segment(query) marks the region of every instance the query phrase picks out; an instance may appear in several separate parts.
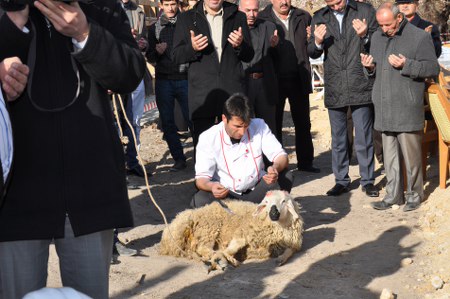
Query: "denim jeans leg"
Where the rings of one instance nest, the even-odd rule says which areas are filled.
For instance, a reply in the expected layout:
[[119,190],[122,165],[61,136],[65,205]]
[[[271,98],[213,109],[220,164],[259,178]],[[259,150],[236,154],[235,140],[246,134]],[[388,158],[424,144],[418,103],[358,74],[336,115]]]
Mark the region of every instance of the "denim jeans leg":
[[176,94],[176,80],[172,80],[156,79],[155,86],[155,91],[156,101],[158,108],[161,120],[162,127],[170,152],[172,156],[175,161],[180,160],[186,160],[180,140],[178,135],[174,117],[174,106]]
[[[130,95],[128,95],[128,99],[125,110],[128,119],[132,125],[134,133],[136,137],[136,142],[139,148],[140,142],[140,119],[142,118],[145,98],[144,85],[143,80],[141,82],[135,91]],[[128,137],[129,141],[126,151],[125,156],[126,162],[129,169],[132,169],[138,166],[139,164],[137,157],[137,151],[134,142],[133,135],[127,123],[125,122],[121,125],[124,129],[124,135]]]

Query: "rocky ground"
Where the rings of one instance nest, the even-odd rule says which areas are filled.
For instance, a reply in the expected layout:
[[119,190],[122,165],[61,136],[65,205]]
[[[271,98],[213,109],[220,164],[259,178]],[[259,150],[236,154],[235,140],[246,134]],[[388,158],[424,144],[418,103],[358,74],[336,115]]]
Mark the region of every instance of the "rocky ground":
[[[450,298],[450,189],[442,190],[438,188],[437,156],[431,156],[426,188],[427,200],[419,210],[405,213],[401,209],[385,211],[374,211],[369,204],[371,200],[360,190],[357,164],[354,160],[349,171],[352,181],[351,192],[335,198],[325,196],[325,192],[335,184],[331,169],[330,134],[328,116],[322,100],[313,100],[311,104],[312,129],[316,156],[315,165],[321,168],[321,174],[308,174],[293,170],[294,180],[293,197],[302,205],[302,215],[306,224],[303,247],[285,266],[277,267],[274,260],[244,263],[239,268],[209,273],[202,264],[189,260],[157,255],[158,244],[164,224],[161,216],[146,193],[144,181],[131,176],[131,183],[139,185],[138,189],[129,191],[136,227],[121,232],[120,237],[130,248],[139,249],[140,255],[133,257],[119,257],[119,264],[111,265],[110,282],[110,297],[114,299],[129,298],[181,298],[185,299],[210,298],[365,298],[379,298],[384,288],[390,289],[399,298]],[[142,132],[141,154],[153,173],[150,182],[151,192],[169,221],[179,212],[187,208],[191,197],[195,191],[193,181],[194,170],[191,138],[184,139],[188,160],[188,167],[185,171],[174,173],[167,171],[173,162],[160,132],[154,123],[148,123]],[[290,157],[290,167],[294,169],[296,163],[293,126],[288,112],[286,112],[284,143]],[[52,247],[49,271],[49,286],[60,286],[56,255]],[[376,184],[383,188],[384,177],[378,169]],[[382,189],[380,199],[385,194]]]

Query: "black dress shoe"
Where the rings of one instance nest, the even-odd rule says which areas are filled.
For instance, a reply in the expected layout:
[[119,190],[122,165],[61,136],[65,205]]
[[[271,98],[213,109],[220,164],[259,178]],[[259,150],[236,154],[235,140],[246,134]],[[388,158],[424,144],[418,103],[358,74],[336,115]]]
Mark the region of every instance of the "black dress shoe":
[[386,210],[391,208],[394,204],[388,203],[383,200],[382,201],[374,202],[371,203],[372,208],[376,209],[377,210]]
[[139,165],[135,167],[127,170],[128,174],[133,175],[144,178],[145,176],[144,172],[141,166]]
[[347,187],[340,184],[336,184],[334,187],[329,190],[326,194],[329,196],[338,196],[349,191],[349,189]]
[[379,195],[379,190],[371,183],[364,186],[362,186],[362,191],[366,193],[367,196],[372,197],[378,197]]
[[407,202],[403,208],[403,211],[406,212],[415,210],[419,208],[420,207],[420,203],[411,203]]
[[298,166],[298,170],[301,171],[309,172],[314,173],[320,173],[320,169],[312,166],[313,165],[308,165],[310,166]]

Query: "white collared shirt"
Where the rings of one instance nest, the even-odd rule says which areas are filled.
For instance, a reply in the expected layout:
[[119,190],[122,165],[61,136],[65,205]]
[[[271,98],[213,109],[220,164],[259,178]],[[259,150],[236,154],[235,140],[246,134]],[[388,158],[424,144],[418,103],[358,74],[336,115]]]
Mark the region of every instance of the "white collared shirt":
[[213,181],[217,181],[225,187],[236,193],[241,193],[253,188],[265,174],[263,158],[263,153],[270,161],[274,161],[279,155],[287,155],[281,145],[263,120],[255,118],[251,120],[249,127],[239,143],[232,144],[229,136],[225,130],[224,123],[222,122],[212,127],[200,135],[198,144],[196,148],[196,165],[195,163],[196,178],[207,178]]
[[4,182],[5,181],[9,173],[12,161],[13,152],[12,131],[11,124],[8,112],[6,108],[5,100],[4,99],[0,88],[0,157],[2,165],[3,175]]
[[204,11],[209,27],[211,35],[212,42],[214,46],[214,48],[217,54],[219,62],[220,64],[222,52],[222,46],[223,24],[223,7],[214,15],[208,13],[206,9],[204,3]]

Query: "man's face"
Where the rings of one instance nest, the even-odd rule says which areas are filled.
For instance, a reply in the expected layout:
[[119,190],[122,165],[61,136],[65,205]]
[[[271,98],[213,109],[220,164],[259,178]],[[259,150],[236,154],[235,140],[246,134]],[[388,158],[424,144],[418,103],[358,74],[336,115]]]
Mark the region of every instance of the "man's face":
[[239,10],[245,13],[246,14],[247,22],[248,26],[250,27],[254,26],[259,10],[259,1],[257,0],[240,0]]
[[204,5],[213,11],[218,12],[222,7],[223,1],[225,0],[204,0]]
[[122,3],[126,4],[127,3],[131,0],[122,0]]
[[162,9],[164,14],[169,18],[171,18],[175,16],[177,14],[179,5],[178,4],[175,0],[166,0],[164,1],[159,3],[160,10],[161,9]]
[[391,37],[395,35],[395,34],[398,30],[403,17],[399,13],[397,17],[394,17],[394,14],[389,9],[385,9],[379,11],[376,16],[379,25],[382,30],[386,35]]
[[233,116],[230,120],[227,120],[226,116],[222,114],[222,122],[223,120],[225,126],[225,130],[230,137],[239,140],[243,137],[245,133],[248,128],[249,124],[244,122],[241,118]]
[[280,15],[288,15],[290,10],[291,4],[291,0],[271,0],[272,6],[273,4],[273,9]]
[[347,2],[347,0],[325,0],[326,4],[331,10],[336,11],[341,13],[345,11],[346,6]]
[[405,3],[397,4],[400,11],[401,12],[408,18],[413,17],[415,14],[417,10],[417,4],[414,2],[410,3]]

